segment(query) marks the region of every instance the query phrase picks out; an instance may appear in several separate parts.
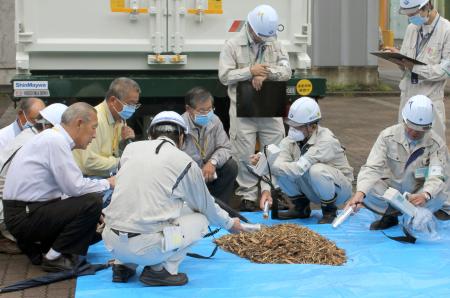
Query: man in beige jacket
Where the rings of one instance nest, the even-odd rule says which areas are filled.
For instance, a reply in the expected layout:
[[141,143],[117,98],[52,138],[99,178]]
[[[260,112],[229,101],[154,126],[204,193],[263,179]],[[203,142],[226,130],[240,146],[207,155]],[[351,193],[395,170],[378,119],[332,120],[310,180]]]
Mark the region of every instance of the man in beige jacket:
[[[248,157],[254,153],[257,137],[261,146],[272,144],[278,144],[284,136],[284,127],[281,118],[258,118],[254,117],[238,118],[236,111],[236,89],[239,82],[246,81],[251,81],[254,88],[259,90],[265,80],[278,81],[288,81],[291,76],[291,71],[288,54],[276,37],[278,24],[278,16],[275,10],[269,5],[260,5],[249,13],[246,25],[241,32],[226,42],[220,55],[219,70],[219,79],[223,84],[228,86],[228,95],[230,99],[230,131],[229,131],[233,157],[238,164],[238,174],[237,181],[239,186],[236,192],[241,198],[241,211],[255,211],[256,207],[258,178],[249,173],[245,165],[249,162]],[[269,189],[268,185],[262,184],[262,189]]]
[[431,129],[434,117],[433,105],[431,100],[423,94],[411,97],[402,111],[404,122],[387,128],[381,132],[370,153],[366,163],[360,170],[357,181],[357,191],[347,204],[357,211],[363,203],[373,211],[379,214],[383,214],[382,218],[372,223],[370,227],[371,230],[382,230],[397,225],[399,213],[382,198],[388,187],[396,189],[402,193],[407,192],[411,194],[407,197],[413,205],[428,208],[440,219],[449,219],[448,213],[450,209],[449,198],[449,182],[448,178],[449,170],[447,147],[441,138]]
[[445,125],[446,119],[444,101],[444,92],[448,77],[445,69],[449,70],[450,54],[450,22],[439,14],[430,0],[401,0],[399,13],[408,16],[409,22],[400,50],[391,47],[387,48],[388,51],[397,52],[425,63],[425,65],[418,65],[406,60],[397,61],[397,63],[403,71],[403,76],[399,86],[401,93],[401,101],[398,116],[399,123],[403,122],[401,112],[408,99],[415,95],[424,95],[430,98],[433,103],[435,114],[435,120],[433,125],[433,129],[445,142]]
[[[314,99],[307,97],[298,98],[292,105],[285,122],[290,126],[288,137],[284,138],[280,144],[280,154],[272,166],[272,170],[282,191],[293,201],[295,208],[288,211],[279,213],[280,219],[303,218],[309,217],[311,212],[309,205],[311,201],[321,205],[323,216],[319,221],[320,224],[331,223],[336,216],[337,209],[336,204],[342,204],[352,195],[353,170],[349,164],[344,150],[339,141],[329,129],[319,126],[318,123],[321,118],[320,108]],[[260,205],[262,209],[267,200],[271,201],[269,194],[261,198]]]

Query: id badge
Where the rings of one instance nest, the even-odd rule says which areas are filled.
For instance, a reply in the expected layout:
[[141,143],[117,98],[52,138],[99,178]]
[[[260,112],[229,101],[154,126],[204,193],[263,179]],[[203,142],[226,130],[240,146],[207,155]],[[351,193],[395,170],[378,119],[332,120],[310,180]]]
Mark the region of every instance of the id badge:
[[415,171],[415,178],[418,179],[426,179],[428,176],[428,167],[424,167],[420,168],[417,168]]
[[419,80],[419,78],[418,74],[413,72],[412,74],[411,72],[411,84],[418,84]]

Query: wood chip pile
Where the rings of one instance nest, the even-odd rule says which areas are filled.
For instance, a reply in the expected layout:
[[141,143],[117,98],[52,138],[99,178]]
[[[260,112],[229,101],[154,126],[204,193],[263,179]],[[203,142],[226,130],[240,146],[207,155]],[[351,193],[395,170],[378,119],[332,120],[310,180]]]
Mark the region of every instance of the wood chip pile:
[[269,227],[263,226],[260,231],[251,233],[229,234],[215,240],[216,243],[223,249],[256,263],[295,264],[341,265],[345,263],[347,258],[343,249],[337,247],[335,243],[325,238],[319,234],[305,227],[294,224],[282,224]]

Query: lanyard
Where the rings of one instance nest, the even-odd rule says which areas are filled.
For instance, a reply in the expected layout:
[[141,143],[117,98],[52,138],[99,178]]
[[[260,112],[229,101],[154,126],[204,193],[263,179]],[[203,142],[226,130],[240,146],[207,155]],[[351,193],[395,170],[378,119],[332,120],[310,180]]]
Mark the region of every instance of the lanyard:
[[[112,144],[111,149],[112,147],[112,153],[115,154],[118,147],[119,141],[119,128],[120,122],[115,121],[113,129],[113,135]],[[105,108],[104,112],[107,120],[109,117],[108,112]]]
[[[203,161],[206,157],[208,145],[208,139],[206,136],[205,139],[203,149],[198,140],[197,142],[194,136],[193,138],[194,144],[197,148],[199,151],[200,155]],[[200,132],[199,134],[199,139],[200,141]]]
[[[258,61],[258,64],[261,64],[264,51],[265,51],[266,46],[263,44],[258,47],[258,50],[254,61],[253,61],[251,53],[251,46],[250,37],[248,32],[248,28],[246,28],[247,41],[248,47],[248,53],[249,61],[250,65],[253,65],[257,63]],[[255,44],[256,46],[256,43]]]
[[[417,34],[416,45],[415,59],[417,58],[419,54],[424,48],[428,43],[438,24],[440,19],[440,14],[431,32],[423,37],[423,28],[421,27],[418,32]],[[421,37],[420,43],[419,41],[419,37]]]

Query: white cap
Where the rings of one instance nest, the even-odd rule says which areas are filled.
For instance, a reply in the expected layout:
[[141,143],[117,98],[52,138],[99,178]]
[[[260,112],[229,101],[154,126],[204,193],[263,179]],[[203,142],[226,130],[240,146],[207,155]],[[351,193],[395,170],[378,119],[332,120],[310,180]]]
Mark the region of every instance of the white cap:
[[61,123],[61,119],[62,115],[67,108],[69,108],[65,105],[60,103],[54,103],[41,110],[40,113],[43,118],[49,122],[54,126]]
[[149,129],[150,129],[157,124],[162,123],[173,123],[179,125],[183,130],[185,134],[188,134],[188,127],[185,122],[181,115],[173,111],[165,111],[158,113],[153,119],[150,124]]
[[295,127],[316,122],[318,122],[321,118],[321,112],[319,106],[316,101],[312,98],[308,97],[301,97],[294,102],[291,106],[289,110],[288,116],[284,121],[287,125]]
[[416,12],[427,4],[430,0],[400,0],[400,5],[399,14],[403,14],[403,15],[415,13]]
[[247,20],[253,30],[258,36],[263,37],[273,37],[277,35],[278,23],[278,15],[274,8],[268,5],[260,5],[250,11],[248,15]]
[[434,117],[432,101],[426,96],[422,95],[418,95],[411,97],[405,105],[402,110],[402,116],[407,126],[414,130],[421,131],[426,131],[431,129]]

